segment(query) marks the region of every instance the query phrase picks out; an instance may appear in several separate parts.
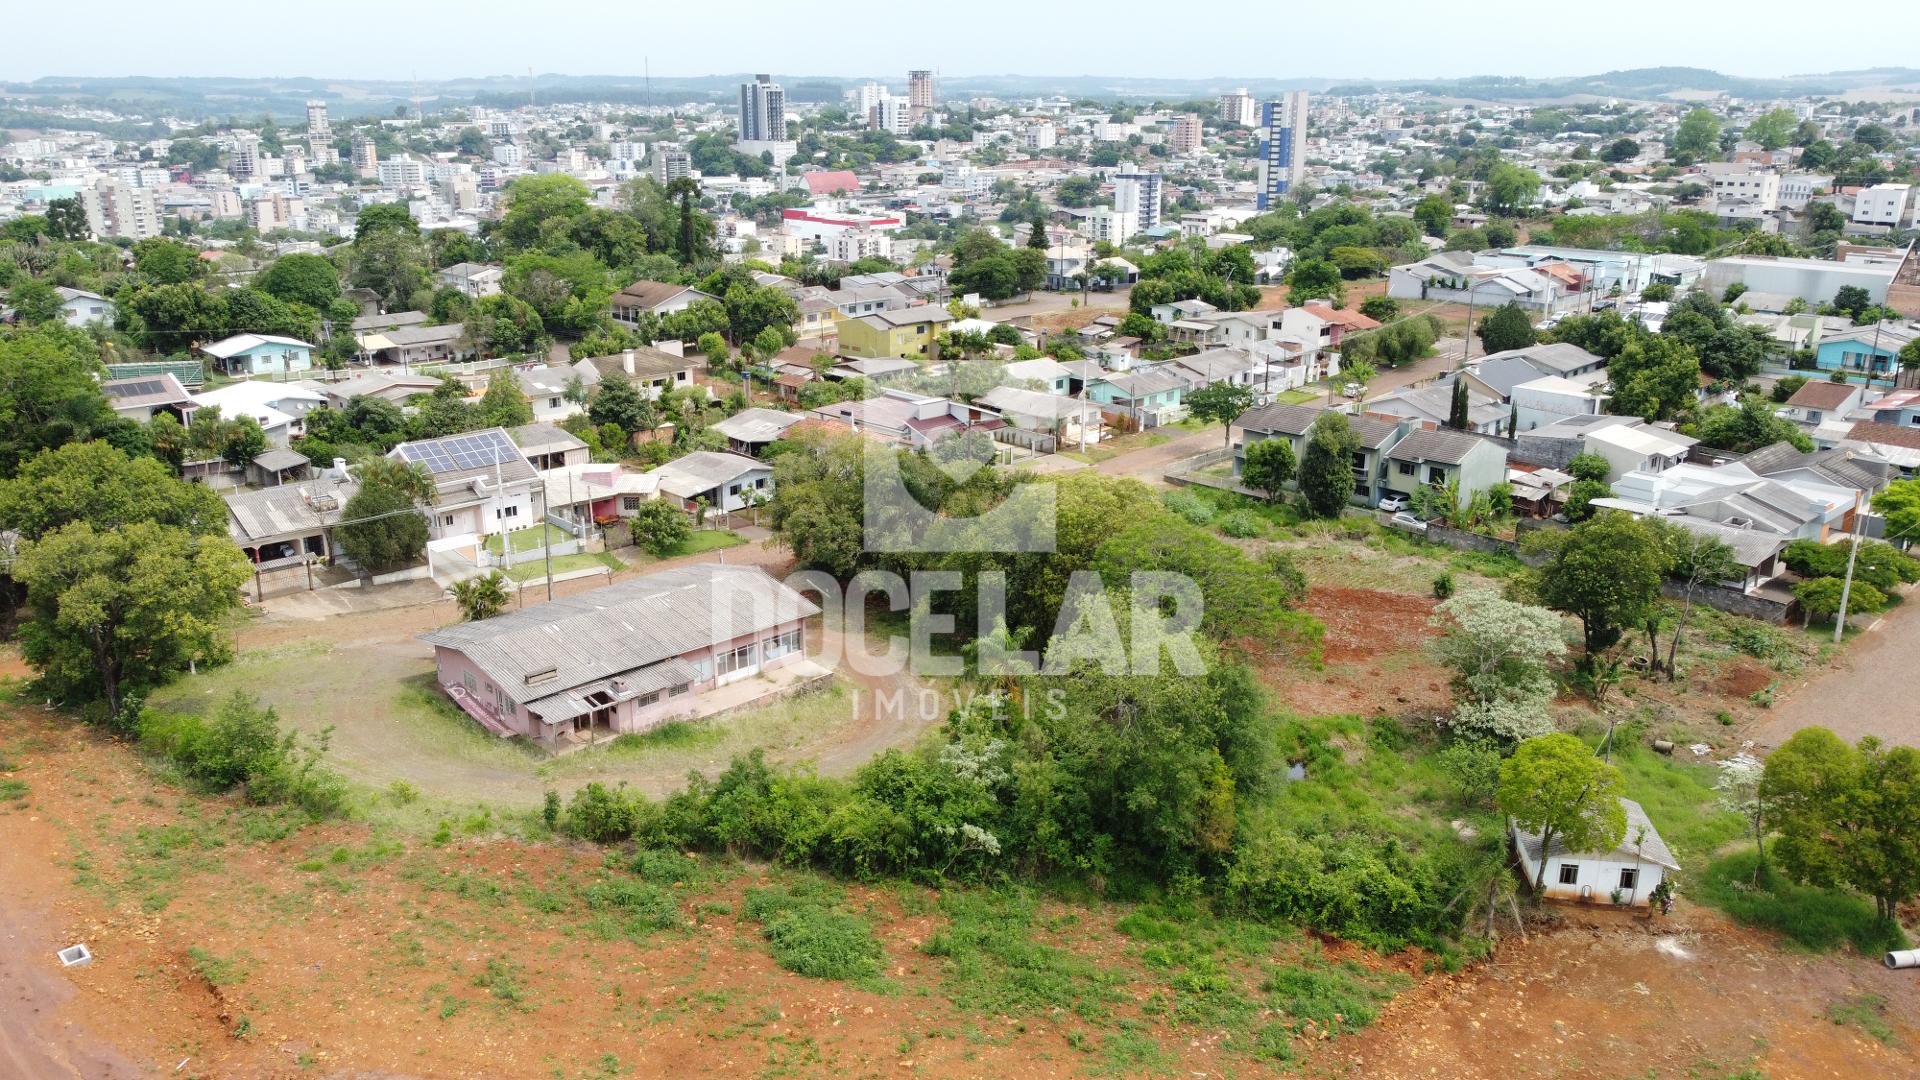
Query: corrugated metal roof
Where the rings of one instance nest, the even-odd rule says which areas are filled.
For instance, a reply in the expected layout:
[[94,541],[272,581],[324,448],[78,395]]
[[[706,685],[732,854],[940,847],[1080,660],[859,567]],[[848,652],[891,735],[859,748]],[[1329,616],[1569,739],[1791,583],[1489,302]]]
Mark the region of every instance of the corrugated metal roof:
[[[1627,827],[1621,844],[1610,852],[1571,852],[1556,837],[1547,857],[1579,856],[1636,859],[1678,871],[1680,866],[1639,803],[1623,798],[1619,800],[1626,814]],[[1541,860],[1541,841],[1539,835],[1515,828],[1514,833],[1528,860],[1536,866]],[[1644,842],[1636,842],[1643,828]]]
[[617,676],[624,676],[688,653],[819,613],[818,606],[758,568],[705,564],[668,570],[480,621],[455,624],[420,636],[421,641],[460,652],[514,700],[524,705]]

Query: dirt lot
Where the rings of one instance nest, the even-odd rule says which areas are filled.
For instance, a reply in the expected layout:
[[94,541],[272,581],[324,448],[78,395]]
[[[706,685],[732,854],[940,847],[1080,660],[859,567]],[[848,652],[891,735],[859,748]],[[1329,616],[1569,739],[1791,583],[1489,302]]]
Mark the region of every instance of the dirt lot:
[[[34,709],[0,710],[0,747],[27,796],[0,805],[0,933],[0,1071],[19,1076],[345,1077],[882,1076],[1262,1075],[1272,1067],[1225,1051],[1218,1034],[1150,1010],[1152,994],[1181,994],[1115,930],[1124,907],[1045,904],[1047,941],[1115,974],[1119,1018],[1091,1024],[1072,1014],[961,1006],[948,967],[919,947],[948,922],[927,889],[850,890],[849,901],[869,915],[885,953],[885,978],[867,985],[806,979],[777,967],[738,903],[768,869],[688,862],[688,884],[674,888],[681,929],[626,933],[583,905],[549,903],[603,877],[601,851],[555,844],[531,846],[465,830],[444,847],[345,823],[280,833],[270,812],[185,795],[158,783],[128,753]],[[1563,928],[1505,943],[1497,963],[1457,975],[1421,976],[1372,1028],[1345,1037],[1295,1036],[1292,1067],[1305,1075],[1379,1077],[1721,1077],[1756,1060],[1769,1078],[1908,1075],[1920,1026],[1920,995],[1910,978],[1863,959],[1783,954],[1757,935],[1688,909],[1658,933],[1607,912],[1572,912]],[[1293,936],[1267,946],[1276,957],[1308,952],[1419,975],[1418,956],[1382,958]],[[88,942],[98,958],[89,966],[60,970],[51,952],[75,940]],[[1844,1026],[1827,1018],[1835,1006],[1865,1010]]]
[[1746,734],[1764,747],[1778,746],[1803,726],[1825,726],[1850,742],[1870,734],[1892,743],[1920,747],[1920,712],[1905,693],[1920,665],[1920,611],[1915,611],[1920,595],[1909,592],[1906,602],[1882,619],[1873,629],[1852,639],[1835,665],[1809,671],[1808,677],[1784,688],[1784,701],[1761,717]]
[[[187,710],[209,709],[237,689],[271,704],[290,725],[311,734],[330,729],[331,756],[342,773],[375,790],[403,780],[435,798],[532,807],[551,786],[566,795],[586,781],[626,782],[656,797],[683,786],[690,770],[719,773],[734,755],[759,746],[779,762],[813,761],[824,775],[843,775],[886,748],[907,746],[944,717],[944,708],[875,709],[874,692],[901,693],[912,703],[922,688],[911,676],[871,677],[845,674],[830,692],[730,714],[729,722],[676,744],[630,748],[614,754],[592,749],[555,759],[520,742],[491,738],[453,707],[434,687],[432,651],[415,636],[459,618],[451,600],[309,618],[268,615],[246,624],[237,635],[239,656],[233,664],[181,680],[153,696],[154,705]],[[754,563],[779,576],[789,570],[792,556],[777,544],[756,543],[628,571],[614,580],[675,564],[725,558],[729,564]],[[808,631],[809,651],[843,654],[845,642],[817,624]],[[605,585],[604,577],[558,583],[561,597]],[[543,602],[544,590],[527,590],[527,604]]]
[[1442,710],[1450,700],[1446,670],[1420,653],[1419,644],[1433,636],[1428,624],[1435,602],[1415,596],[1366,588],[1314,586],[1302,607],[1326,624],[1322,671],[1304,670],[1292,663],[1271,664],[1263,673],[1286,707],[1307,714],[1401,715],[1421,709]]

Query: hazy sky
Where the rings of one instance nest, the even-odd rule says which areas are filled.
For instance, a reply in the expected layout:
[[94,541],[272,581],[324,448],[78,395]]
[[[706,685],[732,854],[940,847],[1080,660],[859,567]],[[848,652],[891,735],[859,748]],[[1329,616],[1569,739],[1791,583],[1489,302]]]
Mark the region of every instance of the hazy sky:
[[1368,3],[1165,0],[981,0],[901,6],[785,0],[577,0],[573,2],[336,0],[318,5],[225,6],[148,0],[92,0],[75,24],[76,9],[50,3],[7,4],[6,36],[33,47],[0,49],[0,79],[30,79],[47,75],[284,75],[406,79],[544,72],[638,75],[645,55],[656,75],[690,75],[765,70],[797,75],[898,75],[908,67],[934,67],[946,74],[1091,74],[1233,79],[1251,77],[1419,78],[1482,74],[1581,75],[1622,68],[1685,65],[1756,77],[1920,63],[1920,1],[1862,0],[1821,9],[1797,0],[1749,0],[1741,4],[1620,2],[1571,6],[1516,0],[1372,0]]

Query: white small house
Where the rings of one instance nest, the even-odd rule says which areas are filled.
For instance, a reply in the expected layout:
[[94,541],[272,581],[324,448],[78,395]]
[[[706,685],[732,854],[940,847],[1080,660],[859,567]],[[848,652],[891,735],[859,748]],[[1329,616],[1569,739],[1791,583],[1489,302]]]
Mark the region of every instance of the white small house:
[[[1670,851],[1638,803],[1622,798],[1627,825],[1623,840],[1614,850],[1604,853],[1569,853],[1556,836],[1551,850],[1545,856],[1547,865],[1542,896],[1555,899],[1611,903],[1617,891],[1622,904],[1647,907],[1649,894],[1661,884],[1667,872],[1680,870]],[[1540,835],[1522,830],[1510,820],[1509,831],[1528,885],[1538,879],[1542,850]]]

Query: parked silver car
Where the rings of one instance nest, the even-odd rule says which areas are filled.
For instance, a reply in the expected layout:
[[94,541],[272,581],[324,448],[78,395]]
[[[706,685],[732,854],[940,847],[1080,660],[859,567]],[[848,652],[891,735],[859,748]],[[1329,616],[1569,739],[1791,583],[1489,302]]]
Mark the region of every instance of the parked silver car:
[[1408,498],[1400,494],[1388,494],[1379,500],[1378,509],[1391,513],[1406,510],[1409,504]]
[[1390,523],[1395,527],[1417,532],[1425,532],[1429,523],[1408,510],[1393,514]]

